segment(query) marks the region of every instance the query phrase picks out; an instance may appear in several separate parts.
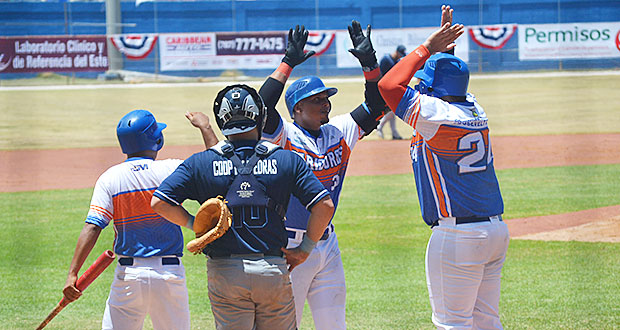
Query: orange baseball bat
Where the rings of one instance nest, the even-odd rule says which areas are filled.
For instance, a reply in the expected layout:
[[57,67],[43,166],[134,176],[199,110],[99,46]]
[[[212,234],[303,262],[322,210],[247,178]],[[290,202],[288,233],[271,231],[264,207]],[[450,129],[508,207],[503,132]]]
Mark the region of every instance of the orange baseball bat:
[[[81,291],[84,291],[112,262],[115,258],[115,254],[110,250],[106,250],[95,261],[79,278],[76,282],[76,288]],[[59,314],[62,309],[67,306],[70,302],[63,297],[46,318],[36,329],[39,330],[43,329],[55,316]]]

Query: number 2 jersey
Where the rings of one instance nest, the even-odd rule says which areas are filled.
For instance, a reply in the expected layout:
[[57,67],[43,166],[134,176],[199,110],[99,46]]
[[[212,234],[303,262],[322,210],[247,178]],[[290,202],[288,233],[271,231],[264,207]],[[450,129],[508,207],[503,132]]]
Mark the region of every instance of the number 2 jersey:
[[[263,139],[271,142],[295,153],[301,157],[329,192],[336,208],[338,204],[339,198],[351,151],[364,132],[349,113],[331,118],[329,122],[321,126],[319,136],[315,137],[302,127],[293,122],[285,122],[280,116],[278,125],[273,134],[263,133]],[[307,223],[310,213],[294,195],[290,200],[286,216],[285,227],[302,230],[307,230]]]
[[424,95],[408,86],[396,110],[395,114],[415,129],[410,151],[422,217],[427,224],[432,225],[440,218],[449,217],[484,217],[503,214],[503,202],[494,169],[487,117],[483,109],[471,94],[467,94],[467,102],[449,103],[435,97]]
[[173,172],[182,161],[177,159],[156,160],[136,157],[111,167],[100,176],[95,186],[89,211],[85,222],[96,225],[103,229],[112,221],[115,230],[114,253],[121,255],[135,257],[144,257],[173,255],[182,256],[183,246],[183,238],[181,228],[177,225],[164,219],[151,208],[151,199],[154,192],[165,178]]

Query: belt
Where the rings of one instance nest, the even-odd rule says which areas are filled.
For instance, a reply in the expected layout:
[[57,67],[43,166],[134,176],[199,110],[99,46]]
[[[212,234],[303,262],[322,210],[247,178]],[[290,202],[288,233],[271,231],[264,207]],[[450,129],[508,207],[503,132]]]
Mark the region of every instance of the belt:
[[[179,265],[180,261],[178,257],[162,257],[161,259],[162,265]],[[120,257],[118,260],[119,264],[123,266],[132,266],[134,263],[134,258],[132,257]]]
[[[502,221],[502,219],[501,215],[497,215],[499,216],[485,217],[461,217],[451,218],[454,219],[456,225],[470,223],[477,223],[481,222],[492,221],[492,218],[496,218],[500,221]],[[434,223],[431,227],[432,228],[438,225],[441,218]]]
[[[323,234],[320,238],[319,240],[327,240],[334,229],[332,224],[330,224],[326,229]],[[287,230],[287,232],[288,238],[293,239],[297,239],[298,232],[299,233],[303,233],[303,235],[305,235],[305,231],[301,230],[296,230],[298,231],[292,230]],[[298,239],[301,240],[301,238]]]
[[[491,221],[490,217],[456,217],[456,221],[455,222],[458,226],[458,224],[473,223],[489,221]],[[500,222],[501,220],[501,216],[500,218]]]
[[282,257],[284,252],[277,250],[270,250],[262,253],[254,253],[236,254],[232,254],[228,252],[215,251],[211,251],[207,252],[208,256],[213,259],[236,258],[254,258],[258,257],[261,258],[267,256],[273,256]]

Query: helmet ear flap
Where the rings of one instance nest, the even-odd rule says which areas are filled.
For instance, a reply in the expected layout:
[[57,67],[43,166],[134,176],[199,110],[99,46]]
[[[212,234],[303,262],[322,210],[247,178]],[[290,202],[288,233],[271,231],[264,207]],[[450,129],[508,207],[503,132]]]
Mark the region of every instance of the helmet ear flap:
[[419,91],[421,94],[428,95],[432,95],[433,88],[431,87],[433,86],[428,86],[426,82],[424,80],[420,80],[420,82],[415,86],[415,90]]

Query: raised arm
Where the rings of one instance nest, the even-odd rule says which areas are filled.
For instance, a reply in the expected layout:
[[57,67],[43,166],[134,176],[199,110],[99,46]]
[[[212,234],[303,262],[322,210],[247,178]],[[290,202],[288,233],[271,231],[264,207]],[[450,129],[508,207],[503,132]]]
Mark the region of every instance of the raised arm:
[[378,85],[381,94],[390,108],[394,111],[397,107],[406,90],[408,85],[416,71],[421,68],[428,57],[437,52],[443,52],[451,49],[455,47],[454,41],[464,32],[464,27],[460,24],[451,25],[447,23],[431,34],[424,43],[398,62],[381,80]]
[[185,117],[189,120],[192,125],[200,130],[206,150],[210,148],[219,142],[219,141],[212,128],[209,119],[207,115],[201,112],[186,112]]
[[376,128],[380,119],[385,113],[386,108],[385,103],[379,92],[377,84],[381,76],[381,72],[377,60],[375,51],[370,38],[371,30],[371,26],[367,25],[366,36],[362,31],[360,23],[354,20],[348,28],[349,34],[354,48],[348,50],[358,59],[362,67],[366,81],[365,84],[365,99],[363,103],[351,112],[351,115],[355,121],[364,131],[366,136]]
[[259,94],[263,99],[267,108],[267,121],[264,128],[264,132],[269,133],[273,133],[276,129],[280,120],[280,116],[275,107],[282,94],[285,85],[294,67],[302,63],[315,54],[315,51],[304,52],[304,48],[306,44],[309,32],[302,26],[297,25],[294,29],[290,29],[288,35],[287,48],[281,64],[266,80],[259,90]]
[[[441,27],[448,23],[452,26],[453,18],[453,9],[448,5],[442,5],[441,9],[442,13],[440,28]],[[444,52],[449,54],[454,55],[454,48],[449,49]]]

